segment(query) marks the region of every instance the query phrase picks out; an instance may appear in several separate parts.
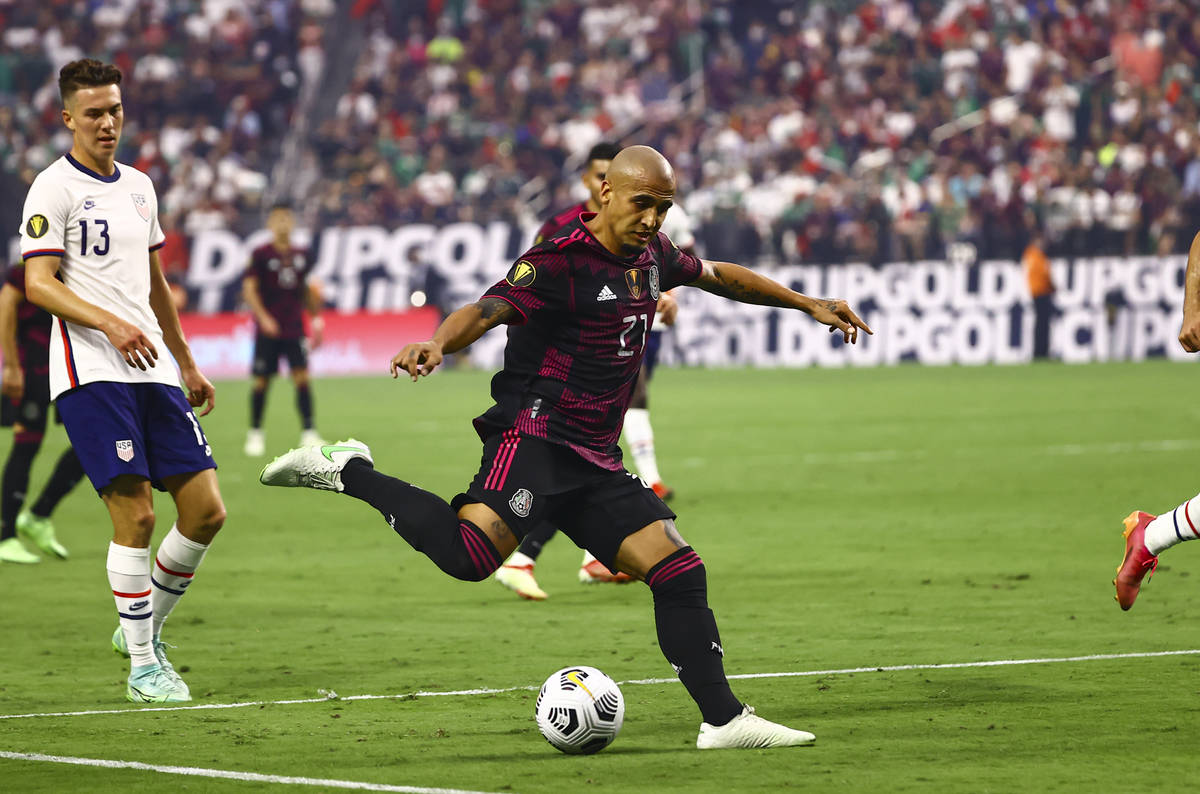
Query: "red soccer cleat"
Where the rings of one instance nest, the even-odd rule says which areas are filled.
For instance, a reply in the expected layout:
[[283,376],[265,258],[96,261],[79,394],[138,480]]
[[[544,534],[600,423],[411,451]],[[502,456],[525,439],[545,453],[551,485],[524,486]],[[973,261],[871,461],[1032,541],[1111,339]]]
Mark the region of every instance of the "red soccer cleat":
[[1157,567],[1158,557],[1150,553],[1145,544],[1144,538],[1146,526],[1157,517],[1141,511],[1134,511],[1124,520],[1125,528],[1123,534],[1126,540],[1126,548],[1123,560],[1117,571],[1117,575],[1113,582],[1116,588],[1116,599],[1123,610],[1129,610],[1133,605],[1139,593],[1143,578],[1148,580]]
[[581,566],[578,576],[580,582],[585,584],[604,583],[614,583],[621,584],[633,581],[632,577],[622,572],[612,573],[600,560],[592,560]]
[[674,490],[668,487],[660,481],[652,484],[651,487],[654,493],[664,502],[670,501],[674,495]]

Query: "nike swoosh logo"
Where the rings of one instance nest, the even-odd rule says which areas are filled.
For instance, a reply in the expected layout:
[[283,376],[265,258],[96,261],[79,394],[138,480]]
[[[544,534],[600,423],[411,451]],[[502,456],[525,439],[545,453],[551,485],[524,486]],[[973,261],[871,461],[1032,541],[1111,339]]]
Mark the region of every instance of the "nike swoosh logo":
[[330,462],[335,462],[332,457],[332,453],[345,451],[346,452],[362,453],[362,449],[358,447],[339,445],[326,445],[321,448],[322,453]]

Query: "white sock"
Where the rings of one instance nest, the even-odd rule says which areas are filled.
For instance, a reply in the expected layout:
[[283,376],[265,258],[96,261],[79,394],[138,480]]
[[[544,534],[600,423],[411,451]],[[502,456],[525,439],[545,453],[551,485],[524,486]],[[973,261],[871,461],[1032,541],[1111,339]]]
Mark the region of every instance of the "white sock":
[[123,546],[110,542],[107,560],[107,574],[116,604],[120,624],[131,659],[131,665],[137,667],[157,664],[151,642],[153,608],[152,603],[149,564],[150,550],[146,548],[135,548]]
[[639,475],[644,480],[652,485],[662,481],[658,470],[655,452],[653,431],[651,426],[648,409],[631,409],[626,412],[624,420],[624,432]]
[[1146,548],[1155,556],[1163,551],[1181,542],[1200,538],[1200,494],[1170,511],[1162,514],[1148,524],[1144,534]]
[[519,551],[515,551],[504,564],[506,566],[516,567],[533,566],[536,564],[534,559]]
[[163,623],[191,583],[194,572],[205,556],[208,546],[188,539],[179,532],[175,525],[163,539],[156,555],[151,580],[153,587],[153,637],[157,638],[161,631]]
[[581,563],[581,567],[585,567],[589,564],[597,559],[597,558],[588,551],[585,550],[584,553],[583,559]]

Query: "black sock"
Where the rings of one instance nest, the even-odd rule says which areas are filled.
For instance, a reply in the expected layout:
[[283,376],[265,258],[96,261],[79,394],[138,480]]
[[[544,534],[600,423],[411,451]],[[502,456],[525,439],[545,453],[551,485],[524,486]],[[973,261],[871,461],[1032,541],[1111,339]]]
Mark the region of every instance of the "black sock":
[[296,403],[302,422],[302,426],[304,430],[311,430],[313,426],[313,403],[310,385],[306,383],[296,387]]
[[251,394],[251,429],[257,429],[261,428],[262,420],[264,411],[267,388],[265,386],[263,389],[253,388]]
[[558,528],[549,522],[542,522],[526,535],[517,550],[534,560],[540,555],[545,543],[556,534]]
[[416,550],[426,555],[445,573],[464,581],[481,581],[491,575],[501,563],[501,556],[486,534],[469,522],[460,520],[451,506],[439,497],[393,477],[381,473],[361,459],[353,459],[340,472],[345,494],[371,504],[381,513],[395,531]]
[[38,499],[30,510],[34,515],[43,518],[48,518],[62,499],[71,491],[84,475],[84,471],[78,458],[72,448],[67,448],[60,457],[51,476]]
[[14,434],[14,443],[6,462],[0,481],[0,540],[4,540],[15,536],[15,523],[17,515],[25,500],[33,461],[42,443],[42,433],[25,433]]
[[651,569],[645,578],[653,593],[658,640],[663,654],[676,670],[681,681],[699,707],[704,721],[714,726],[723,725],[739,714],[744,707],[733,694],[723,669],[723,651],[714,616],[708,606],[705,568],[701,559],[689,546],[669,556]]

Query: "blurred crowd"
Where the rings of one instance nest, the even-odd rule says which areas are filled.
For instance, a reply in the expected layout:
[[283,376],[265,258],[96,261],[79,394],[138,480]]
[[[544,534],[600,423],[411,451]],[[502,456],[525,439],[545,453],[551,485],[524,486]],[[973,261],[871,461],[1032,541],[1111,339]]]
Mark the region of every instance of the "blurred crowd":
[[331,41],[325,31],[336,0],[0,0],[0,148],[4,201],[18,201],[31,175],[67,148],[53,81],[58,65],[86,53],[115,60],[128,76],[129,115],[121,158],[150,172],[179,235],[219,226],[245,232],[261,223],[260,207],[293,120],[304,85],[317,83],[335,59],[353,60],[341,97],[313,115],[287,178],[302,211],[314,225],[507,220],[524,225],[574,200],[582,154],[599,140],[656,145],[677,167],[680,200],[697,224],[698,248],[709,257],[739,261],[874,262],[963,256],[1016,259],[1033,233],[1040,232],[1052,257],[1184,251],[1200,222],[1200,8],[1198,0],[885,0],[806,2],[772,0],[356,0],[337,4],[365,26],[361,41]]

